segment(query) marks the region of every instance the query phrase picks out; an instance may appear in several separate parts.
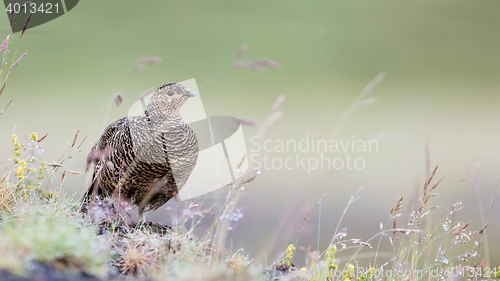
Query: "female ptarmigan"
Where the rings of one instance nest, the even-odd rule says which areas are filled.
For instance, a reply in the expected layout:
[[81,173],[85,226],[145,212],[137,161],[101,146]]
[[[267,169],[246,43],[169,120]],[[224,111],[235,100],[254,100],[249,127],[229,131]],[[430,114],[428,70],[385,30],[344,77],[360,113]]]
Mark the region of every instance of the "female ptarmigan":
[[133,204],[139,206],[139,213],[150,210],[155,210],[174,197],[184,185],[196,165],[199,150],[196,136],[192,129],[182,120],[179,111],[188,98],[196,95],[191,90],[179,84],[171,83],[158,88],[153,94],[144,114],[139,116],[129,116],[118,120],[108,126],[90,152],[87,161],[95,163],[93,181],[84,198],[88,202],[97,194],[105,196],[117,191],[131,200]]

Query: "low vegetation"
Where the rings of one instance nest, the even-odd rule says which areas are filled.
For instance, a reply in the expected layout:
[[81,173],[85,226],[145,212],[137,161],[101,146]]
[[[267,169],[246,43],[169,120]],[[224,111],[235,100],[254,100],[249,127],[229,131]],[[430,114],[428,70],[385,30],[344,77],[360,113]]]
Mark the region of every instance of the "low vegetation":
[[[120,280],[124,279],[173,280],[273,280],[282,278],[286,280],[416,280],[451,280],[455,275],[481,279],[500,277],[494,268],[489,268],[485,258],[480,254],[487,225],[478,230],[469,230],[469,223],[456,220],[462,205],[458,202],[447,208],[447,216],[433,225],[428,217],[437,207],[430,205],[441,180],[434,180],[437,167],[425,183],[420,197],[409,214],[402,213],[404,201],[402,196],[390,210],[388,222],[367,241],[347,238],[347,231],[338,227],[328,248],[321,252],[297,245],[291,245],[284,250],[281,258],[269,265],[253,260],[243,252],[231,253],[224,248],[226,235],[244,186],[255,178],[259,172],[249,172],[240,180],[230,186],[223,209],[203,235],[197,235],[200,222],[211,210],[201,210],[199,205],[192,204],[178,214],[170,227],[148,222],[132,224],[129,217],[130,206],[119,198],[100,199],[88,206],[86,214],[81,212],[81,202],[61,192],[66,174],[75,172],[65,169],[66,158],[62,157],[57,163],[45,163],[38,160],[43,148],[37,134],[33,133],[24,145],[15,134],[12,138],[12,156],[6,170],[1,171],[0,196],[0,277],[16,280],[27,280],[36,276],[54,276],[55,280]],[[294,254],[296,250],[306,251],[307,257],[303,267],[297,268],[294,264]],[[79,141],[78,134],[68,146],[68,159]],[[350,258],[337,259],[336,255],[349,250],[355,250]],[[366,264],[358,257],[360,253],[371,254],[370,264]],[[380,246],[385,243],[391,245],[389,254]],[[359,197],[355,194],[348,203],[346,210]]]

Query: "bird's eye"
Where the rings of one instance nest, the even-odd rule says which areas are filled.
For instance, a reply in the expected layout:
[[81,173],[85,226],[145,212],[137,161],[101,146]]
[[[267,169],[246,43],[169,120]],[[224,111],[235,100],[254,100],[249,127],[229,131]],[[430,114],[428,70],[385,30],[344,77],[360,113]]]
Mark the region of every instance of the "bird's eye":
[[167,91],[167,95],[170,96],[171,96],[175,93],[172,91]]

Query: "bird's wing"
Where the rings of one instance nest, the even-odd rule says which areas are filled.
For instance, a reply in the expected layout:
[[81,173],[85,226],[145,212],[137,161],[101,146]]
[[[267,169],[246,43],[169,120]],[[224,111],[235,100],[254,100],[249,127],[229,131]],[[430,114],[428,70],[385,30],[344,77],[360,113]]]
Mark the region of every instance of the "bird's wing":
[[128,122],[129,117],[125,117],[118,120],[107,126],[99,139],[94,145],[89,153],[87,157],[87,165],[86,170],[88,170],[92,162],[97,163],[102,153],[104,153],[107,145],[108,140]]

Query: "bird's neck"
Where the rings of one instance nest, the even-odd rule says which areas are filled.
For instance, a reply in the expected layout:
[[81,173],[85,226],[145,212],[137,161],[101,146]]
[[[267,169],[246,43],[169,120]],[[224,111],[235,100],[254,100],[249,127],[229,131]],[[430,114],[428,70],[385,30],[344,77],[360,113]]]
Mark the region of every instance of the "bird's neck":
[[146,109],[145,114],[145,115],[151,123],[156,125],[161,124],[166,124],[167,126],[170,124],[179,124],[184,123],[181,116],[179,112],[166,112],[168,113],[160,112],[148,112]]

